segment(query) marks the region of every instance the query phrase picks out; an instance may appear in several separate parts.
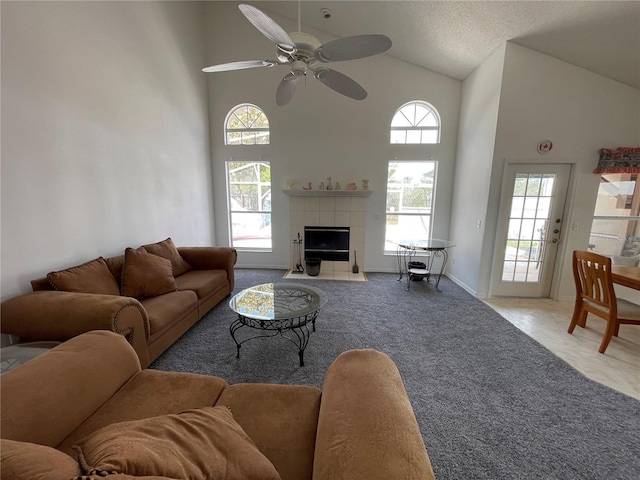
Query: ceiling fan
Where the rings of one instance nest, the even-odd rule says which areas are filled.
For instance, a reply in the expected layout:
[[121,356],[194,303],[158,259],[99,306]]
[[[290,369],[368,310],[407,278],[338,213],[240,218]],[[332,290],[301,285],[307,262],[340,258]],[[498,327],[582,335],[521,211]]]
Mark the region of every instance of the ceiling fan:
[[[280,65],[290,65],[290,72],[286,74],[277,87],[276,96],[276,103],[280,106],[288,104],[295,94],[299,78],[311,73],[318,80],[335,91],[352,99],[363,100],[368,96],[366,90],[351,78],[337,71],[324,67],[326,63],[358,59],[382,53],[390,49],[393,42],[386,36],[378,34],[369,34],[344,37],[322,44],[316,37],[299,31],[288,34],[273,20],[259,9],[246,4],[240,4],[239,9],[252,24],[267,38],[277,45],[277,60],[256,60],[232,62],[203,68],[204,73],[219,72]],[[298,30],[300,30],[300,9],[298,15]]]

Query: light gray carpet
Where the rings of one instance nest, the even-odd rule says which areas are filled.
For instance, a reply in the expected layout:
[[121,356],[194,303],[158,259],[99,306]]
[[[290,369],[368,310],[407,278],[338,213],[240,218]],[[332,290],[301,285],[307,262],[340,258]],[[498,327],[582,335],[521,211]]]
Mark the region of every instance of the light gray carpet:
[[[235,317],[224,300],[152,364],[151,368],[218,375],[231,383],[256,382],[321,385],[325,370],[340,352],[355,348],[375,348],[388,354],[397,363],[414,409],[438,480],[488,479],[629,480],[640,478],[640,402],[588,379],[524,334],[490,308],[443,276],[439,293],[427,281],[413,282],[410,292],[393,274],[371,273],[368,282],[305,281],[327,292],[330,301],[321,312],[305,353],[305,367],[299,367],[296,349],[292,343],[279,337],[254,340],[243,344],[240,360],[235,359],[236,348],[227,329]],[[236,292],[253,285],[282,280],[283,270],[237,270]]]

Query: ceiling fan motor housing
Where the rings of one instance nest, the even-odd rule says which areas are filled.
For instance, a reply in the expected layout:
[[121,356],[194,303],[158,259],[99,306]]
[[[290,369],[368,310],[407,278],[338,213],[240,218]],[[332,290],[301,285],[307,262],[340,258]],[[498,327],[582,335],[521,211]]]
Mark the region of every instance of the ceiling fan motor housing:
[[308,62],[315,58],[315,51],[322,45],[318,39],[312,35],[301,32],[291,32],[289,35],[296,45],[297,52],[293,55],[298,59]]

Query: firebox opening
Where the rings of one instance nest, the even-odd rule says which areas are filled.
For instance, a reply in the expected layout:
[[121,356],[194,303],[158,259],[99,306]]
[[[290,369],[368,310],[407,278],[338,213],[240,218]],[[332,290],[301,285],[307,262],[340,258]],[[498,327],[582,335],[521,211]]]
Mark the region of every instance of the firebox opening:
[[314,226],[312,227],[305,227],[304,232],[305,258],[319,258],[323,260],[340,261],[349,262],[350,227],[332,227]]

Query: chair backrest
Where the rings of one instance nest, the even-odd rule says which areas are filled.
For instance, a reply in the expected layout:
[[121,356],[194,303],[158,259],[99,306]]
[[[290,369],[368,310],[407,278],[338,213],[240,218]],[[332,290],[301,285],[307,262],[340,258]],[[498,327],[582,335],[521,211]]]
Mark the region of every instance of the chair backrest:
[[587,251],[573,251],[573,270],[577,296],[582,299],[597,305],[606,310],[602,312],[605,315],[611,311],[616,311],[616,300],[611,271],[612,263],[611,258]]

